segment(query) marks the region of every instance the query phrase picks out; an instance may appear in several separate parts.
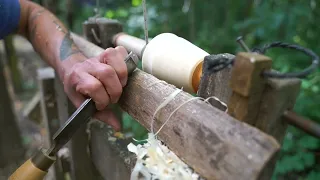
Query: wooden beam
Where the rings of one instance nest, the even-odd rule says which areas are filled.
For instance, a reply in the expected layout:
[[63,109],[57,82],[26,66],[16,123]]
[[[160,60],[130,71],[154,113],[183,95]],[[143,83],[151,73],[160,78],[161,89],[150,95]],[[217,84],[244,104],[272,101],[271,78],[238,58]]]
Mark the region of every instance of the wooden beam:
[[[227,114],[200,100],[196,100],[186,104],[177,112],[171,118],[171,119],[159,134],[159,138],[174,152],[189,165],[204,177],[208,179],[257,179],[260,173],[270,159],[280,148],[275,139],[253,127],[238,121]],[[122,108],[149,130],[151,125],[151,119],[157,107],[173,92],[178,89],[172,85],[163,83],[158,79],[151,75],[137,69],[129,79],[128,83],[123,93],[119,103]],[[171,112],[180,105],[193,97],[189,93],[182,92],[160,112],[154,123],[155,129],[159,129]],[[104,50],[74,34],[72,34],[74,41],[84,53],[87,57],[93,57],[98,55]]]

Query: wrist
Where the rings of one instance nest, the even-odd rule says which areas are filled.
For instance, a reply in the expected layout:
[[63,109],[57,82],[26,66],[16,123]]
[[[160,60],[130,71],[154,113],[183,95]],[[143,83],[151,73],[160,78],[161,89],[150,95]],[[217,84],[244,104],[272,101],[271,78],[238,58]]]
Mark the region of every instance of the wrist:
[[75,54],[62,61],[60,61],[58,62],[57,71],[60,79],[62,82],[65,75],[68,71],[68,69],[71,69],[75,64],[80,63],[86,60],[87,58],[82,53],[79,53]]

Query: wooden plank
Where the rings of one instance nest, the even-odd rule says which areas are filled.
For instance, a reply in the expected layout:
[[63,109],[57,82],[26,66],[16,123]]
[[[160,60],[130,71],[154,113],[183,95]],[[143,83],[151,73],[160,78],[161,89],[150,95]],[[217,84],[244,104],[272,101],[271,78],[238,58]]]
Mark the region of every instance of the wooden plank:
[[261,101],[262,101],[259,112],[258,117],[258,122],[254,125],[258,128],[271,135],[277,139],[279,143],[282,143],[284,137],[287,124],[282,118],[284,111],[288,110],[292,110],[295,104],[296,99],[299,93],[300,89],[301,80],[297,79],[271,79],[271,78],[267,80],[267,85],[262,97]]
[[[92,162],[89,155],[88,148],[88,137],[86,133],[86,127],[84,126],[78,130],[67,144],[66,147],[68,147],[70,153],[70,157],[69,157],[71,169],[70,175],[73,180],[82,180],[95,179],[95,176],[93,170]],[[60,123],[63,124],[75,110],[74,106],[72,104],[69,100],[64,93],[62,84],[55,74],[55,86],[57,97],[58,110],[59,114]]]
[[232,73],[230,81],[230,86],[233,92],[228,103],[228,113],[232,116],[241,121],[245,122],[249,124],[254,125],[257,119],[257,114],[259,110],[260,102],[263,91],[266,83],[266,79],[261,76],[261,71],[271,69],[272,61],[269,57],[258,54],[241,52],[237,54],[232,70]]
[[32,98],[25,106],[22,113],[23,117],[29,119],[39,125],[40,124],[41,124],[43,118],[42,115],[40,105],[41,98],[41,94],[40,92],[36,92],[34,96]]
[[[209,68],[209,64],[210,65],[212,61],[232,59],[236,56],[226,53],[222,54],[212,55],[209,56],[204,59],[203,67],[203,71],[201,79],[198,93],[197,93],[199,97],[208,98],[214,96],[218,98],[221,101],[225,103],[229,102],[230,97],[232,92],[232,90],[229,85],[229,81],[231,76],[231,67],[227,67],[224,69],[215,73],[211,72]],[[209,101],[212,105],[221,110],[225,111],[226,107],[216,100],[214,99],[210,99]]]
[[[200,100],[196,100],[186,104],[176,113],[171,118],[171,119],[160,133],[159,137],[166,145],[189,165],[207,179],[256,179],[266,164],[270,159],[280,148],[278,143],[270,136],[249,125],[242,123],[223,112]],[[173,85],[161,83],[160,80],[149,74],[143,72],[137,69],[130,78],[119,102],[121,107],[145,127],[150,130],[152,116],[156,109],[164,100],[168,96],[177,89]],[[156,130],[162,125],[170,113],[181,104],[194,97],[187,93],[182,92],[160,112],[159,116],[156,118],[154,126]],[[78,47],[83,51],[86,56],[93,57],[101,53],[102,49],[86,41],[73,33],[73,38]]]
[[[271,79],[271,78],[267,80],[267,85],[262,97],[261,101],[262,101],[257,118],[258,120],[255,125],[255,126],[268,134],[272,135],[281,145],[286,133],[287,126],[287,122],[283,120],[283,116],[284,111],[293,109],[295,102],[300,90],[300,86],[301,82],[299,79]],[[260,179],[266,180],[271,179],[278,157],[277,153],[272,160],[268,164],[261,175]]]
[[[40,91],[40,100],[42,117],[43,117],[42,123],[44,127],[46,130],[46,135],[45,139],[46,139],[44,146],[48,148],[52,145],[52,138],[54,134],[59,128],[60,124],[58,119],[58,115],[56,99],[54,88],[54,72],[52,68],[42,68],[37,70],[37,75]],[[52,179],[59,180],[63,180],[64,178],[63,171],[60,163],[56,163],[48,170],[51,175]],[[57,162],[60,162],[59,158],[58,156]]]

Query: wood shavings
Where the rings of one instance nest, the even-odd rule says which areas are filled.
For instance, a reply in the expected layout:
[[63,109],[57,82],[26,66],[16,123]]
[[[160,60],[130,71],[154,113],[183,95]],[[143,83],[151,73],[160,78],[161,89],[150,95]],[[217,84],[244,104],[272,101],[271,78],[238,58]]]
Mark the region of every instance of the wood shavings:
[[127,147],[128,150],[133,153],[137,155],[137,160],[134,168],[131,174],[130,180],[140,180],[141,176],[146,180],[153,180],[157,179],[162,180],[193,180],[200,179],[200,176],[194,172],[193,172],[191,168],[181,160],[171,151],[156,138],[157,133],[158,134],[174,113],[184,105],[193,100],[198,99],[204,99],[200,97],[195,97],[188,100],[177,107],[169,116],[157,132],[155,135],[153,132],[153,125],[154,119],[158,111],[159,111],[174,99],[182,90],[178,89],[172,93],[159,105],[154,114],[152,118],[151,129],[151,133],[148,134],[148,140],[142,140],[147,142],[142,145],[140,144],[136,146],[131,142]]
[[149,133],[148,136],[147,143],[140,145],[135,146],[132,142],[127,146],[128,150],[136,154],[137,158],[136,164],[131,174],[130,180],[141,180],[139,179],[152,180],[158,179],[161,180],[196,180],[200,178],[199,175],[194,172],[170,150],[158,140],[155,137],[154,133]]

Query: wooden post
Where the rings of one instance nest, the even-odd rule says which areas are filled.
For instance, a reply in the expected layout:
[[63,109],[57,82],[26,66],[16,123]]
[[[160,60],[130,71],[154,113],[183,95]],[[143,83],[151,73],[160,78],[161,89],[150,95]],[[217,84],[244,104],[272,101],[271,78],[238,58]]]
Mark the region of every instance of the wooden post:
[[103,18],[99,18],[98,17],[97,22],[99,29],[100,36],[101,42],[101,47],[104,49],[111,47],[115,47],[114,46],[112,42],[113,40],[113,36],[123,31],[123,29],[122,25],[119,21],[110,19]]
[[[41,106],[41,110],[43,119],[42,123],[46,130],[46,138],[45,145],[48,149],[52,144],[52,138],[55,132],[59,129],[60,123],[58,119],[58,115],[55,91],[54,90],[54,70],[51,68],[40,68],[42,69],[38,69],[37,74],[38,82],[39,84],[41,101],[40,102]],[[58,158],[55,164],[51,167],[49,171],[52,175],[54,180],[62,180],[65,178],[64,177],[59,157],[56,158]]]
[[[24,159],[25,150],[21,140],[19,127],[17,123],[15,114],[11,97],[8,91],[7,87],[7,81],[5,77],[4,67],[0,58],[0,98],[1,96],[0,103],[0,169],[4,168],[7,166],[12,166],[13,169],[8,170],[11,171],[15,169],[13,168],[17,168]],[[10,172],[0,172],[0,176],[7,176]]]
[[23,89],[22,84],[22,80],[20,71],[18,67],[18,58],[15,50],[13,41],[14,37],[14,35],[10,35],[6,37],[5,36],[4,43],[5,48],[7,59],[7,60],[9,67],[15,93],[18,93],[22,91]]
[[[257,119],[255,126],[261,130],[272,136],[282,145],[286,132],[287,127],[287,123],[282,116],[284,112],[288,110],[292,110],[295,104],[296,99],[299,93],[301,81],[295,78],[289,79],[275,79],[269,78],[267,80],[267,84],[262,96],[261,103],[258,114]],[[261,174],[260,179],[265,180],[271,179],[278,157],[278,154],[275,154],[273,159],[269,163]]]
[[[67,144],[68,149],[70,153],[70,157],[69,158],[70,162],[71,176],[72,180],[83,180],[94,179],[96,178],[94,174],[93,169],[92,162],[88,150],[88,137],[86,133],[86,129],[84,126],[76,132],[72,138]],[[57,101],[59,116],[60,124],[64,124],[73,112],[74,112],[75,108],[68,98],[64,92],[63,87],[58,75],[55,75],[55,86]]]
[[82,25],[84,38],[93,43],[97,45],[97,46],[101,46],[101,44],[100,33],[99,28],[96,22],[96,18],[89,18],[89,19],[85,21]]
[[[265,166],[279,149],[279,144],[271,137],[257,129],[238,121],[220,110],[200,100],[195,100],[186,104],[177,111],[171,118],[158,136],[172,151],[204,177],[208,179],[241,179],[252,180],[258,177]],[[129,79],[119,102],[122,109],[127,112],[140,123],[149,130],[150,130],[153,115],[157,107],[173,92],[178,89],[172,85],[164,83],[158,83],[160,80],[151,75],[136,69]],[[194,97],[189,94],[182,91],[175,99],[163,108],[154,122],[154,128],[159,129],[171,112],[183,103]],[[93,57],[98,55],[104,50],[76,35],[72,34],[74,41],[87,57]],[[100,143],[106,143],[106,140]],[[99,147],[91,147],[92,149]]]
[[104,49],[111,47],[113,47],[113,38],[116,34],[121,33],[123,29],[121,24],[119,21],[105,18],[94,18],[92,17],[83,23],[83,27],[84,37],[89,41],[103,48]]
[[[285,111],[293,109],[297,97],[300,89],[300,80],[295,78],[289,79],[281,79],[265,78],[261,76],[262,70],[270,70],[271,64],[271,59],[265,56],[261,55],[246,53],[239,53],[235,61],[232,73],[232,77],[230,81],[230,85],[233,89],[233,93],[229,102],[229,113],[237,119],[247,123],[258,128],[264,132],[272,136],[281,144],[282,144],[286,131],[287,125],[282,116]],[[266,165],[259,177],[259,179],[267,180],[271,178],[277,159],[277,152]]]

